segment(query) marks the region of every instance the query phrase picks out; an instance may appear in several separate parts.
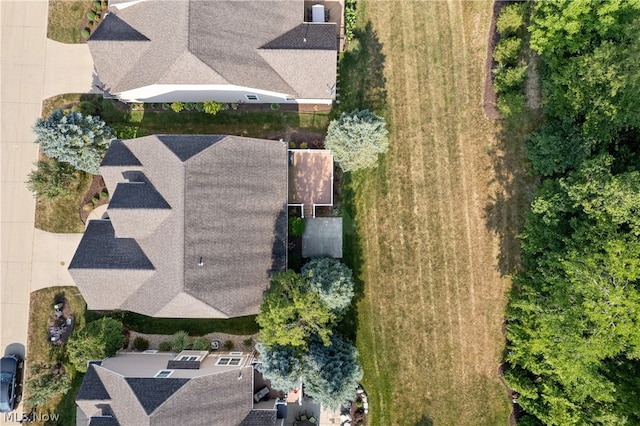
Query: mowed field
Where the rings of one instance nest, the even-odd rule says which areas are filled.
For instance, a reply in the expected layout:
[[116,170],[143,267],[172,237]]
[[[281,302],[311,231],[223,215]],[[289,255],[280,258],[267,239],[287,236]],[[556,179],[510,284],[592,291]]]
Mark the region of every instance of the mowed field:
[[[391,149],[376,170],[352,176],[351,188],[354,192],[351,212],[355,218],[347,255],[364,286],[357,306],[358,326],[357,343],[365,371],[364,384],[370,400],[369,425],[508,425],[510,412],[509,397],[497,374],[504,349],[503,325],[506,294],[511,284],[504,271],[517,263],[517,243],[514,237],[528,203],[519,196],[518,164],[509,164],[510,157],[519,158],[521,141],[512,141],[499,124],[485,119],[482,110],[485,56],[492,1],[360,1],[360,17],[371,24],[371,36],[380,43],[386,94],[385,108],[378,108],[388,118]],[[382,88],[370,88],[380,94]]]

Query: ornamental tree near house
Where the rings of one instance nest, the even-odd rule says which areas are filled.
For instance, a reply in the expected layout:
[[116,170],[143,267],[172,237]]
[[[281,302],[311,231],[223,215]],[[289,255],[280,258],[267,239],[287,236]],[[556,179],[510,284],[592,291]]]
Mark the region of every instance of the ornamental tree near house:
[[116,353],[124,344],[125,338],[122,332],[122,324],[117,320],[107,317],[102,318],[89,323],[72,337],[67,344],[67,351],[69,359],[74,365],[77,371],[83,372],[87,372],[87,362],[93,360],[101,360]]
[[76,169],[99,175],[99,166],[113,136],[111,129],[98,116],[84,115],[78,112],[65,113],[59,109],[53,112],[46,120],[38,119],[33,129],[37,137],[35,143],[39,144],[43,153],[60,161],[69,163]]
[[305,350],[311,337],[315,335],[326,344],[330,343],[329,337],[332,333],[331,329],[336,315],[331,312],[318,296],[309,287],[308,283],[292,270],[282,273],[278,273],[273,276],[256,320],[261,327],[260,339],[267,347],[282,346],[290,346],[300,350]]
[[354,110],[351,114],[343,113],[338,120],[333,120],[329,125],[325,142],[325,147],[331,151],[335,159],[344,171],[353,171],[372,167],[376,165],[379,154],[387,152],[389,147],[388,134],[384,119],[367,110]]
[[285,346],[275,346],[270,348],[266,346],[261,342],[257,342],[255,348],[259,353],[258,362],[260,363],[257,368],[263,376],[271,382],[273,388],[285,391],[297,388],[301,380],[303,369],[303,365],[300,354],[294,348]]
[[358,352],[353,345],[336,336],[331,336],[331,345],[326,345],[319,341],[314,341],[310,346],[309,352],[305,357],[304,375],[305,391],[318,403],[329,408],[338,408],[341,404],[346,403],[354,398],[358,381],[362,379],[363,372],[358,360]]
[[335,259],[331,258],[315,258],[303,266],[301,272],[302,277],[308,281],[312,290],[318,294],[320,298],[328,308],[337,313],[341,312],[350,305],[354,295],[354,283],[351,269],[347,266]]

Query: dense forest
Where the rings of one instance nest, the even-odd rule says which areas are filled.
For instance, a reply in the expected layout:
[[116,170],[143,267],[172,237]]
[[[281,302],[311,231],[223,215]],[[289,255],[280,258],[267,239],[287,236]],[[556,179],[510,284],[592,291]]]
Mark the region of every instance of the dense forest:
[[518,403],[526,412],[519,425],[640,425],[640,148],[640,1],[624,0],[594,1],[559,1],[538,1],[532,4],[529,29],[530,48],[539,54],[545,122],[529,139],[526,146],[532,171],[542,177],[521,236],[523,267],[514,277],[507,314],[506,381],[519,394]]

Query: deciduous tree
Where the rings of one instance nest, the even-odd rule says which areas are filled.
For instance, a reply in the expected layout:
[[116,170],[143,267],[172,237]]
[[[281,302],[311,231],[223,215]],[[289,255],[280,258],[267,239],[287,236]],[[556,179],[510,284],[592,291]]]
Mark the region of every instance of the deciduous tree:
[[305,349],[312,336],[318,336],[324,343],[329,344],[329,337],[332,333],[331,328],[336,317],[315,293],[311,291],[308,283],[292,270],[287,272],[274,274],[256,320],[261,327],[260,339],[267,347],[282,346],[291,346],[298,349]]
[[122,332],[122,324],[117,320],[107,317],[102,318],[89,323],[72,337],[67,344],[67,352],[69,359],[78,371],[86,373],[88,361],[95,360],[101,360],[116,353],[124,344],[125,338]]

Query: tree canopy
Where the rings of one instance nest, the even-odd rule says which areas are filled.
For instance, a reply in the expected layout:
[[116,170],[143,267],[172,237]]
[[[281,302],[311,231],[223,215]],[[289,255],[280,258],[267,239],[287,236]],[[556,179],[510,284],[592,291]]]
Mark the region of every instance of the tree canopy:
[[301,355],[295,348],[287,346],[279,346],[267,347],[261,342],[256,342],[256,349],[259,353],[257,369],[269,380],[274,388],[279,390],[288,391],[298,388],[302,380],[303,372],[303,363]]
[[355,110],[350,113],[342,113],[338,120],[333,120],[329,125],[325,142],[325,147],[331,151],[335,159],[344,171],[352,171],[374,167],[377,163],[379,154],[387,153],[389,146],[388,133],[384,119],[367,110]]
[[640,425],[640,401],[637,397],[640,371],[640,239],[640,182],[638,142],[640,99],[636,94],[640,75],[638,60],[640,1],[559,1],[535,3],[530,31],[532,47],[541,55],[544,106],[549,120],[527,142],[527,152],[535,173],[545,176],[537,190],[521,236],[522,268],[514,277],[507,313],[506,382],[519,394],[518,403],[527,413],[522,422],[528,425]]
[[318,341],[312,343],[308,354],[305,358],[304,379],[306,393],[313,397],[315,401],[326,407],[335,409],[353,399],[355,395],[355,390],[358,385],[358,381],[362,379],[363,372],[358,361],[358,352],[354,346],[336,336],[332,336],[330,346]]
[[306,348],[312,336],[317,336],[325,343],[329,343],[329,337],[332,333],[331,328],[335,319],[335,314],[331,312],[318,296],[311,290],[307,281],[293,271],[274,274],[271,280],[269,289],[266,293],[258,315],[256,319],[261,328],[260,339],[266,347],[281,346],[291,346],[297,348]]
[[89,323],[72,337],[67,344],[67,351],[69,359],[78,371],[83,372],[87,372],[87,363],[92,360],[101,360],[116,353],[124,344],[125,338],[122,332],[122,324],[118,321],[109,317],[104,317],[100,319]]
[[312,291],[318,294],[320,298],[328,308],[337,313],[341,312],[351,304],[354,294],[354,283],[351,269],[349,267],[337,260],[332,258],[314,258],[302,267],[301,272],[302,277],[308,281]]
[[71,164],[76,169],[99,175],[99,166],[113,136],[111,129],[98,116],[84,115],[79,112],[70,112],[66,114],[58,108],[46,120],[38,119],[34,127],[34,131],[37,137],[35,143],[39,144],[43,153],[52,158]]

